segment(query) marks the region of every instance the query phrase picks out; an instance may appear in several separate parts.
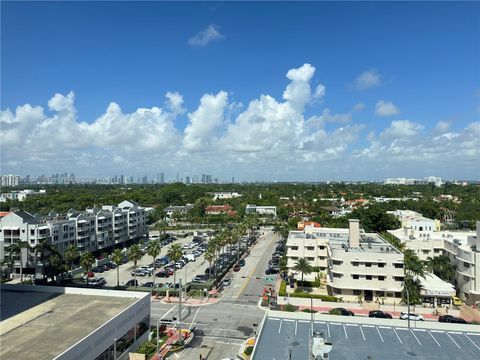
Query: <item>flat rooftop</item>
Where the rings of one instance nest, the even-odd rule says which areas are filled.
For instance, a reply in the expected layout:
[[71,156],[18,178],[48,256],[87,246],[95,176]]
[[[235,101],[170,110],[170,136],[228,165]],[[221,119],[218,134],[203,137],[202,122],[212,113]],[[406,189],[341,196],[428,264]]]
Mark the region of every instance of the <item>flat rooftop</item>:
[[[436,329],[421,328],[412,321],[410,331],[407,327],[407,321],[395,319],[381,319],[381,321],[372,321],[368,319],[350,319],[340,316],[317,316],[312,325],[307,316],[294,318],[296,314],[287,317],[277,316],[268,316],[265,320],[255,350],[253,360],[276,359],[288,359],[291,348],[291,359],[311,359],[311,348],[312,344],[311,333],[312,328],[322,334],[325,341],[331,342],[333,346],[329,355],[331,359],[353,360],[366,359],[378,359],[401,360],[409,359],[424,360],[476,359],[480,358],[480,332],[471,332],[469,325],[447,324],[450,328],[445,327]],[[470,330],[462,331],[466,326]],[[436,326],[438,322],[430,326]]]
[[19,359],[31,357],[38,359],[50,360],[56,357],[137,301],[138,298],[92,295],[69,294],[46,292],[20,291],[1,289],[1,307],[0,340],[1,344],[0,359]]

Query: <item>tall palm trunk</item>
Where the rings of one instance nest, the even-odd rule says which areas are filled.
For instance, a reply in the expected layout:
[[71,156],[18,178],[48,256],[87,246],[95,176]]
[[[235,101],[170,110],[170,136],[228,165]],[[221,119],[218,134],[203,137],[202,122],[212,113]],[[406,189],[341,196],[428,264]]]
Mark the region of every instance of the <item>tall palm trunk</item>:
[[[117,264],[117,287],[119,287],[119,270],[120,264]],[[87,273],[87,277],[88,279],[88,275]]]

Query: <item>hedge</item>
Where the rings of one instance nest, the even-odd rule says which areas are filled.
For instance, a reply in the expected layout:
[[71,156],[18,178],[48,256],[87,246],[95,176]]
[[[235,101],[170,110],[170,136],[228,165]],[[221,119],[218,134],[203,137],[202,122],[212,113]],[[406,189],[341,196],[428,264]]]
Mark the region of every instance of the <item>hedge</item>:
[[285,280],[282,280],[280,286],[279,292],[279,296],[287,296],[286,290],[287,284]]
[[293,293],[289,295],[291,296],[290,297],[304,298],[308,298],[319,299],[325,301],[332,302],[336,302],[338,301],[337,297],[333,296],[326,295],[322,295],[306,293]]

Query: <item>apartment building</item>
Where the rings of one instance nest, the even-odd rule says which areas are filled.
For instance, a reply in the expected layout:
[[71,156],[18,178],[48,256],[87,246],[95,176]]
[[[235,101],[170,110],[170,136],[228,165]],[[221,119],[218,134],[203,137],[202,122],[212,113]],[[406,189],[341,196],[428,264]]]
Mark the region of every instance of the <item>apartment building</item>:
[[409,229],[412,231],[422,232],[435,231],[439,231],[441,224],[439,220],[434,219],[430,219],[417,212],[409,210],[397,210],[393,211],[387,211],[387,213],[393,215],[398,218],[401,223],[401,227]]
[[[42,265],[40,258],[35,259],[34,247],[44,241],[49,241],[62,255],[68,246],[75,245],[81,253],[88,252],[94,252],[113,247],[115,245],[126,245],[137,241],[142,237],[148,234],[148,227],[146,220],[145,210],[133,201],[124,201],[117,206],[109,205],[102,208],[93,207],[81,212],[71,209],[65,214],[59,214],[53,211],[44,216],[38,214],[34,215],[24,211],[14,211],[0,218],[0,261],[9,256],[8,247],[12,244],[18,242],[27,242],[30,249],[22,249],[22,261],[24,272],[33,274],[38,271]],[[20,265],[20,258],[16,257],[14,261],[15,272],[19,273]]]
[[246,208],[246,214],[270,215],[271,215],[276,218],[276,206],[267,206],[251,205],[247,205]]
[[409,228],[405,228],[388,231],[405,244],[406,248],[412,249],[418,255],[421,260],[425,260],[429,257],[433,257],[441,255],[445,255],[449,257],[451,262],[456,268],[454,284],[458,292],[458,296],[468,304],[472,304],[477,301],[480,301],[480,221],[477,221],[476,232],[470,231],[426,231],[413,230]]
[[359,226],[359,221],[351,219],[349,223],[349,229],[327,228],[318,228],[310,227],[304,231],[291,231],[287,240],[287,265],[290,274],[296,273],[293,269],[297,260],[302,257],[310,261],[311,265],[326,273],[328,291],[333,295],[339,296],[347,300],[355,301],[360,297],[366,301],[371,301],[381,297],[385,302],[398,302],[401,297],[401,292],[403,287],[404,275],[403,253],[398,250],[376,233],[365,233]]
[[184,206],[170,206],[164,209],[167,218],[171,218],[174,213],[187,214],[193,207],[193,205],[189,204],[188,204]]
[[238,197],[239,197],[243,196],[237,192],[214,192],[213,195],[213,200],[224,199],[230,199]]
[[40,195],[44,195],[46,194],[46,190],[42,190],[36,191],[27,189],[25,190],[17,191],[13,191],[6,193],[4,193],[0,194],[0,202],[6,202],[7,200],[11,200],[24,201],[28,197]]

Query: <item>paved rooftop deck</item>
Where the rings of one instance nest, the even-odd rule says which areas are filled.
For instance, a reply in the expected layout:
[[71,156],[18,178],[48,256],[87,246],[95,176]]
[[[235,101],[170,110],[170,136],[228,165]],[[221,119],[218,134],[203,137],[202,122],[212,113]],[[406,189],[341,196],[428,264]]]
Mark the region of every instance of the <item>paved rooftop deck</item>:
[[[332,321],[314,320],[313,329],[322,333],[326,341],[330,341],[333,345],[330,355],[332,359],[356,360],[365,359],[382,359],[397,360],[412,359],[421,360],[434,359],[438,360],[457,359],[480,359],[480,333],[476,332],[461,331],[453,326],[451,330],[439,329],[412,328],[410,331],[406,326],[397,326],[398,321],[393,323],[389,326],[385,325],[354,323],[336,321],[335,318],[345,318],[329,316]],[[291,359],[311,359],[310,351],[311,347],[311,322],[306,319],[297,319],[277,317],[267,317],[264,324],[254,355],[254,360],[276,360],[289,358],[289,349],[291,349]]]
[[129,306],[138,300],[134,298],[90,295],[41,293],[24,291],[7,291],[2,289],[1,295],[2,305],[2,318],[0,334],[1,347],[0,352],[0,359],[16,359],[29,358],[31,353],[35,359],[51,360],[63,352]]

